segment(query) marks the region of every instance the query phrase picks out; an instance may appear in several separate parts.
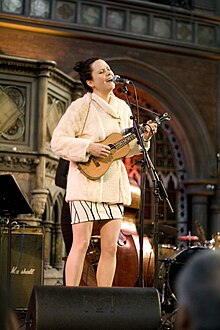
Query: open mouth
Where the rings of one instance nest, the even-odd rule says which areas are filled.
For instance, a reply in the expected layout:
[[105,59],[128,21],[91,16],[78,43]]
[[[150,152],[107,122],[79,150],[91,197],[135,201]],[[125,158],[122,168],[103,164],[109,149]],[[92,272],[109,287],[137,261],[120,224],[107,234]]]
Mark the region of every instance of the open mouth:
[[112,77],[110,78],[105,82],[112,82],[112,78],[114,77]]

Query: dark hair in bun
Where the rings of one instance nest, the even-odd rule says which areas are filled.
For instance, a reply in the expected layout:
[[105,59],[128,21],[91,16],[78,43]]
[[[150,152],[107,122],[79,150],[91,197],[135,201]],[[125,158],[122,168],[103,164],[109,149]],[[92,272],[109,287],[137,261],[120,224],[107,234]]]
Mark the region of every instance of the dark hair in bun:
[[88,59],[87,60],[76,62],[73,68],[75,71],[79,73],[79,76],[82,83],[84,87],[87,91],[92,93],[93,91],[91,87],[86,83],[87,80],[91,80],[92,78],[92,73],[91,66],[94,61],[101,59],[97,57],[92,57]]

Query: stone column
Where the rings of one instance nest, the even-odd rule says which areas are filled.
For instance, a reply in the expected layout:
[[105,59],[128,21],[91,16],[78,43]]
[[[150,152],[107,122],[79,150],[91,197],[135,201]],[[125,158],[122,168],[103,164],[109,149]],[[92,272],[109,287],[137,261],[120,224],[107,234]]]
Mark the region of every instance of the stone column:
[[192,235],[198,235],[196,228],[195,221],[198,220],[204,231],[207,237],[208,229],[208,216],[207,218],[208,210],[208,202],[207,195],[199,194],[195,194],[193,195],[192,196]]
[[195,222],[198,221],[204,231],[207,240],[211,237],[208,237],[209,233],[209,226],[210,216],[208,213],[208,197],[214,195],[214,190],[209,187],[214,187],[215,182],[212,180],[192,180],[194,181],[188,181],[183,183],[188,186],[187,187],[187,195],[191,195],[192,207],[192,235],[197,235],[198,237],[198,233],[197,228]]
[[[36,168],[36,186],[32,193],[32,202],[31,202],[34,213],[40,223],[44,212],[48,194],[48,190],[45,188],[46,166],[46,156],[45,149],[46,145],[47,127],[47,114],[48,92],[47,94],[48,86],[48,81],[50,74],[50,64],[43,63],[39,65],[40,72],[38,76],[38,97],[37,126],[37,151],[39,155],[39,162]],[[54,63],[51,61],[51,65]]]
[[[216,132],[216,139],[217,143],[216,148],[216,171],[215,175],[217,182],[217,183],[214,188],[214,192],[215,194],[213,200],[212,207],[211,205],[212,215],[210,224],[210,228],[211,234],[213,234],[219,232],[220,232],[220,63],[218,63],[218,74],[217,79],[218,77],[217,99],[216,126],[217,131]],[[217,0],[216,5],[216,12],[220,14],[220,4]]]
[[54,267],[57,269],[62,269],[63,264],[62,257],[62,238],[61,225],[60,223],[56,223],[55,226],[55,231],[54,235],[55,243],[55,258],[56,256]]
[[45,236],[44,256],[44,266],[45,270],[50,269],[52,268],[50,264],[51,245],[52,232],[51,234],[53,224],[50,222],[44,222]]
[[214,189],[214,193],[215,193],[212,204],[211,209],[210,230],[210,233],[213,234],[219,232],[220,232],[220,185],[216,185]]

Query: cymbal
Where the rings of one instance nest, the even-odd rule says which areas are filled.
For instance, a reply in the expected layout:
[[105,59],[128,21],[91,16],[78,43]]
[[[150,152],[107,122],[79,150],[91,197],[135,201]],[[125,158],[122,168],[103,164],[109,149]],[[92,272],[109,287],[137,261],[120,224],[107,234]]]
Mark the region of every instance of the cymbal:
[[[158,229],[159,235],[164,235],[162,234],[171,235],[175,235],[178,231],[178,229],[172,226],[162,224],[158,224]],[[153,234],[154,230],[154,224],[148,223],[149,224],[144,224],[144,230],[147,235]],[[137,228],[141,227],[139,226],[141,225],[137,225]]]

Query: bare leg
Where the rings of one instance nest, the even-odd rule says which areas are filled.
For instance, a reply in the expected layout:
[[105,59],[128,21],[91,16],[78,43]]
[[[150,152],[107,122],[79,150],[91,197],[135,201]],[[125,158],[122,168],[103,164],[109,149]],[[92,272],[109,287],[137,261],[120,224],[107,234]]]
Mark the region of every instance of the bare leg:
[[108,287],[112,286],[112,283],[114,278],[116,266],[116,262],[117,244],[118,237],[121,226],[121,219],[116,219],[107,222],[100,230],[101,242],[101,253],[98,265],[96,277],[97,277],[97,286]]
[[78,286],[80,282],[82,274],[84,263],[86,253],[89,245],[90,239],[92,233],[93,223],[91,222],[88,222],[84,223],[76,224],[72,226],[73,236],[73,241],[71,249],[67,259],[65,270],[66,286]]

